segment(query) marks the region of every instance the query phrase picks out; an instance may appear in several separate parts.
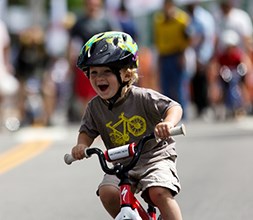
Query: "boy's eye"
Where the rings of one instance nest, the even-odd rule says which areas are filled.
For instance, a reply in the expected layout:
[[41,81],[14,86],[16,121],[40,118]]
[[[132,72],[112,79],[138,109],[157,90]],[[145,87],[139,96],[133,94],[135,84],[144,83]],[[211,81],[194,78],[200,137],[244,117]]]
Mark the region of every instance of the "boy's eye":
[[112,74],[114,73],[109,69],[107,69],[101,72],[95,71],[90,72],[90,76],[94,78],[97,77],[107,77],[111,75]]
[[98,73],[94,71],[95,72],[90,72],[90,76],[95,77]]
[[110,73],[112,73],[112,70],[111,69],[107,69],[103,72]]

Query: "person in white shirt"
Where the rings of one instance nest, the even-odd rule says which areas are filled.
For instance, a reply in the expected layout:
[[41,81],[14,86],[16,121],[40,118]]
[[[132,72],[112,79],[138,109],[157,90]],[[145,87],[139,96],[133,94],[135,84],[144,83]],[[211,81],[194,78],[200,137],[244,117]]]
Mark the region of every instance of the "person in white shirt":
[[251,53],[252,51],[251,45],[252,41],[253,27],[252,21],[248,13],[245,11],[239,8],[234,7],[233,2],[232,0],[222,0],[220,4],[221,14],[221,19],[219,19],[218,28],[219,28],[218,33],[222,33],[223,30],[232,30],[238,33],[240,37],[240,43],[243,48],[246,52]]
[[[0,123],[4,122],[6,126],[8,123],[7,128],[11,130],[15,130],[12,125],[14,124],[10,123],[10,118],[12,122],[13,116],[13,110],[16,108],[13,106],[15,103],[15,96],[18,92],[19,84],[17,80],[13,75],[13,68],[10,61],[10,38],[8,30],[4,22],[0,20],[0,118]],[[20,125],[17,125],[18,121],[16,117],[15,119],[15,127]],[[12,124],[10,127],[8,124]]]

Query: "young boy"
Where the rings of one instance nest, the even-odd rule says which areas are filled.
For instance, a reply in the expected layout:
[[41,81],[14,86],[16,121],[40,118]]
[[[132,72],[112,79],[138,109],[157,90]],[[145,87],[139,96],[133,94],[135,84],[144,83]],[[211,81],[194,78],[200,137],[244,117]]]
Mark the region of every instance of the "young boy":
[[[138,78],[137,70],[138,62],[138,47],[129,34],[121,32],[105,32],[93,36],[82,48],[77,64],[79,68],[83,70],[89,79],[92,86],[98,95],[90,101],[81,123],[77,144],[72,150],[72,156],[76,159],[81,159],[85,158],[84,149],[90,146],[95,138],[100,135],[107,149],[133,142],[136,142],[144,136],[154,131],[156,136],[163,140],[158,143],[154,140],[147,143],[135,168],[129,172],[130,177],[135,180],[137,188],[142,191],[142,196],[146,202],[150,203],[158,207],[163,220],[181,220],[182,218],[180,209],[174,197],[180,191],[180,185],[176,169],[175,162],[177,155],[175,151],[175,142],[170,136],[169,130],[176,125],[181,120],[182,114],[182,108],[178,103],[167,97],[155,91],[134,86],[133,84]],[[119,181],[116,176],[110,175],[105,175],[103,180],[98,188],[98,193],[103,205],[110,215],[115,219],[120,209],[120,198],[118,185]],[[128,121],[130,118],[132,123],[138,123],[135,130],[123,125],[124,121]]]

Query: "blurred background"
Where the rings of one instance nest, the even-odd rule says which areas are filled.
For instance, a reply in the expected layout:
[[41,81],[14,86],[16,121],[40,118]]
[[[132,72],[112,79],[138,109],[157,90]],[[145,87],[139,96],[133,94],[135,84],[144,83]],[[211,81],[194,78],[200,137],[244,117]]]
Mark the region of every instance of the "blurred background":
[[[252,64],[252,26],[253,2],[249,0],[179,0],[171,1],[173,7],[181,10],[188,16],[184,32],[188,40],[184,49],[176,52],[183,56],[184,60],[178,66],[185,72],[180,84],[174,84],[180,89],[168,93],[167,88],[169,84],[163,85],[164,69],[169,61],[165,61],[165,67],[162,67],[162,59],[170,57],[174,52],[168,51],[164,54],[161,50],[159,42],[162,38],[173,43],[173,35],[163,30],[161,35],[158,29],[164,25],[158,23],[157,17],[166,11],[165,1],[161,0],[154,1],[150,0],[54,0],[0,0],[0,7],[1,29],[3,29],[0,39],[2,41],[1,56],[0,92],[1,124],[2,129],[15,130],[29,125],[48,126],[79,122],[87,103],[95,94],[84,75],[74,66],[81,47],[94,33],[110,30],[121,30],[129,33],[138,43],[140,52],[139,85],[157,90],[180,102],[185,109],[184,120],[199,118],[210,121],[224,120],[252,115],[253,89]],[[228,4],[228,7],[240,9],[246,16],[246,21],[236,22],[243,28],[233,27],[223,27],[224,23],[230,25],[229,18],[222,9],[222,4]],[[224,45],[242,50],[246,55],[238,54],[234,51],[230,58],[221,58],[221,52],[225,52]],[[201,23],[202,18],[203,14],[197,14],[196,6],[209,13],[210,23]],[[222,61],[231,59],[237,63],[232,67]],[[234,33],[223,34],[225,29],[233,29]],[[182,97],[173,96],[173,93],[179,93]],[[237,72],[231,81],[232,72]],[[230,42],[225,41],[230,38]]]
[[[67,167],[62,158],[75,144],[82,115],[88,102],[95,94],[83,73],[75,67],[82,44],[94,34],[102,31],[121,30],[130,34],[139,44],[139,79],[137,85],[154,89],[180,102],[184,109],[184,117],[181,123],[186,124],[187,136],[177,136],[178,168],[182,189],[178,199],[184,218],[188,220],[231,220],[252,219],[253,213],[252,169],[253,107],[253,52],[252,29],[253,1],[247,0],[74,0],[0,0],[0,194],[0,219],[10,220],[81,219],[110,219],[95,194],[102,172],[95,157]],[[92,145],[103,148],[102,140],[98,138]]]

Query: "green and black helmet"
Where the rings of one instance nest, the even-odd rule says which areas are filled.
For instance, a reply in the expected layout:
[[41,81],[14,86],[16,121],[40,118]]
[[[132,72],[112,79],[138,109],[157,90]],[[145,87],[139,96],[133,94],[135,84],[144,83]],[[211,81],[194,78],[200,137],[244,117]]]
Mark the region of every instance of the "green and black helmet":
[[89,78],[89,66],[108,66],[114,69],[119,70],[124,67],[129,67],[138,68],[138,46],[129,34],[122,32],[110,31],[108,32],[100,33],[95,35],[88,41],[84,45],[81,50],[78,58],[77,65],[82,71],[86,72],[86,74]]

